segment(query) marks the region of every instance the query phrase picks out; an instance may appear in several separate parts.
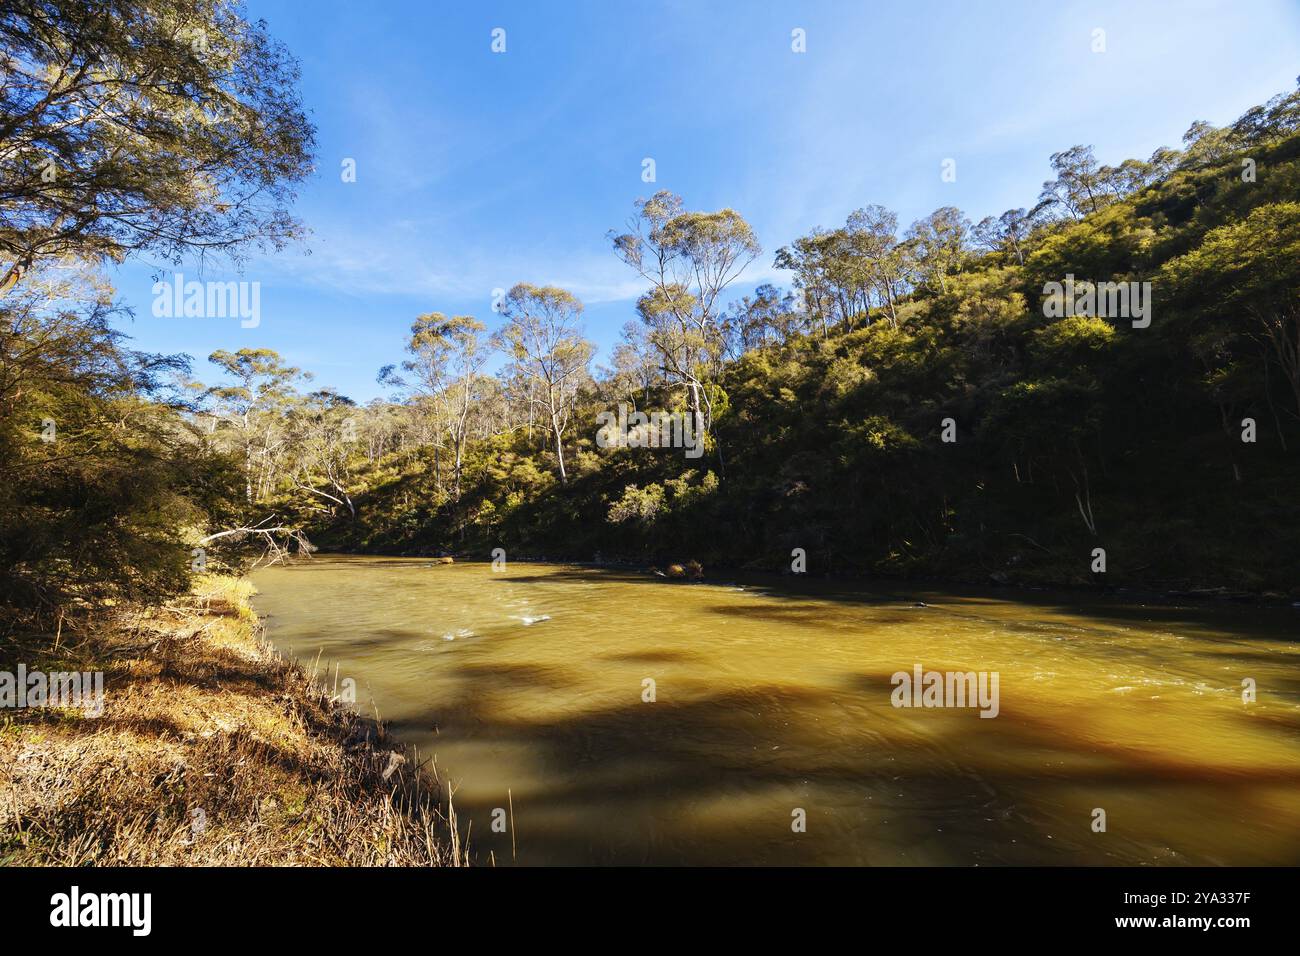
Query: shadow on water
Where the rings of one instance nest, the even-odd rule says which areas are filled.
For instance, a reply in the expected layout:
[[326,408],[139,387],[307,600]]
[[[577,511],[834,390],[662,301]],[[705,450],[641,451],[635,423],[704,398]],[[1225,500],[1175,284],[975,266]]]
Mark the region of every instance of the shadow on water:
[[[557,620],[439,647],[440,654],[417,659],[432,687],[410,690],[390,727],[437,761],[481,860],[526,863],[999,865],[1268,864],[1300,862],[1300,712],[1291,706],[1238,714],[1223,704],[1241,669],[1270,666],[1266,691],[1300,701],[1300,682],[1278,671],[1278,654],[1261,650],[1265,640],[1295,643],[1295,612],[1202,605],[1154,605],[1036,591],[871,589],[834,582],[752,578],[735,582],[762,602],[726,603],[714,587],[699,588],[622,570],[522,565],[508,575],[473,577],[498,607],[523,594]],[[981,719],[975,710],[898,710],[890,706],[891,670],[881,663],[895,634],[922,648],[930,631],[910,635],[911,625],[932,627],[937,648],[956,624],[972,647],[985,638],[1004,659],[1041,653],[1044,668],[1072,666],[1057,698],[1049,675],[1031,696],[1004,695],[998,720]],[[429,632],[367,620],[362,628],[342,621],[338,652],[372,651],[377,682],[413,660],[405,646]],[[1112,685],[1161,668],[1176,654],[1183,672],[1169,675],[1182,697],[1160,686],[1123,698]],[[429,567],[433,586],[443,571],[425,559],[339,562],[366,574]],[[1199,747],[1196,727],[1179,726],[1183,713],[1242,737]],[[1200,705],[1186,686],[1220,663],[1228,672]],[[663,679],[653,703],[639,697],[640,666]],[[1097,650],[1130,629],[1154,636],[1142,644]],[[458,599],[471,584],[460,564],[447,583]],[[514,836],[492,829],[497,808],[509,810]],[[1109,814],[1109,830],[1095,833],[1089,824],[1097,807]],[[1028,688],[1036,662],[1008,675]],[[602,614],[577,611],[606,590]],[[1168,726],[1182,735],[1166,747],[1157,737]],[[669,606],[682,617],[673,631],[662,620]],[[1130,653],[1155,662],[1142,671],[1129,664]],[[791,829],[797,811],[806,813],[806,832]],[[698,626],[699,644],[681,635]],[[392,612],[381,594],[376,614]],[[782,664],[802,673],[787,680]],[[431,629],[445,624],[435,608]]]
[[[439,709],[447,715],[441,731],[453,737],[469,728],[482,746],[524,754],[547,771],[545,785],[516,787],[510,796],[520,863],[737,864],[1115,865],[1146,856],[1153,833],[1093,835],[1085,825],[1098,794],[1123,792],[1126,800],[1182,801],[1188,788],[1206,787],[1244,816],[1267,819],[1271,788],[1300,786],[1298,766],[1222,767],[1073,734],[1070,714],[1053,717],[1010,710],[994,725],[973,712],[918,715],[940,739],[906,750],[884,739],[847,735],[833,751],[826,748],[825,731],[806,719],[822,703],[820,693],[777,684],[687,700],[624,704],[539,720],[507,718],[497,703],[531,682],[533,691],[556,692],[568,684],[556,670],[475,664],[459,697]],[[479,854],[501,863],[510,860],[510,835],[491,833],[491,814],[499,800],[457,801],[462,823],[471,821]],[[1179,845],[1174,836],[1161,863],[1230,863],[1229,852]],[[891,686],[889,673],[854,674],[845,693],[881,699]],[[987,761],[983,755],[995,750],[1054,754],[1053,766]],[[790,814],[798,807],[807,812],[807,832],[793,833]],[[1300,857],[1296,833],[1278,832],[1293,861]],[[1075,839],[1063,832],[1062,817],[1074,817]]]
[[[1083,615],[1117,624],[1184,626],[1231,635],[1242,640],[1287,640],[1300,643],[1300,609],[1274,605],[1261,606],[1214,600],[1196,601],[1153,596],[1032,588],[952,585],[941,590],[932,582],[909,583],[895,580],[850,581],[758,572],[743,572],[704,582],[702,586],[741,587],[755,594],[791,601],[828,601],[865,607],[898,604],[910,611],[925,611],[979,616],[980,607],[1012,603],[1041,611]],[[559,589],[572,584],[618,584],[678,588],[699,588],[699,583],[666,580],[634,568],[553,564],[516,561],[511,567],[540,568],[540,572],[488,577],[484,580],[500,585],[527,584]],[[369,555],[322,555],[332,567],[408,569],[429,569],[435,572],[444,568],[474,566],[490,569],[490,561],[462,561],[455,565],[440,565],[432,558],[378,558]],[[290,569],[311,570],[312,559],[291,565]],[[1243,609],[1248,610],[1249,624],[1243,622]]]
[[659,663],[678,662],[690,660],[699,656],[685,653],[679,650],[656,649],[647,651],[635,652],[624,652],[602,655],[602,659],[624,663]]
[[[1044,612],[1084,615],[1114,624],[1187,626],[1230,635],[1246,641],[1288,640],[1300,643],[1300,609],[1276,605],[1255,605],[1209,599],[1202,601],[1096,592],[1007,587],[954,586],[940,590],[932,581],[913,584],[891,580],[847,581],[752,572],[706,581],[704,585],[741,587],[756,594],[791,601],[829,601],[867,608],[898,604],[910,611],[959,614],[978,617],[981,607],[1012,603]],[[497,579],[504,583],[522,583],[561,588],[577,581],[693,589],[699,584],[664,579],[633,569],[563,565],[542,565],[552,571]],[[764,613],[798,615],[802,610],[796,607]],[[743,613],[738,610],[719,608],[720,613]],[[1248,610],[1249,624],[1243,622],[1242,609]]]

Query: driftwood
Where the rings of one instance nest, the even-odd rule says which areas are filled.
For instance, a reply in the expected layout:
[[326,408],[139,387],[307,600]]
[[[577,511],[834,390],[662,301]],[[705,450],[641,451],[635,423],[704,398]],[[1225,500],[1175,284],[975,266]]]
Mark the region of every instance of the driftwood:
[[286,560],[293,552],[294,546],[299,554],[309,554],[316,550],[302,530],[298,528],[279,525],[267,526],[276,516],[272,516],[255,525],[228,529],[207,536],[199,541],[200,548],[217,541],[240,542],[249,538],[260,539],[264,546],[263,553],[253,563],[253,568],[263,564],[273,564]]

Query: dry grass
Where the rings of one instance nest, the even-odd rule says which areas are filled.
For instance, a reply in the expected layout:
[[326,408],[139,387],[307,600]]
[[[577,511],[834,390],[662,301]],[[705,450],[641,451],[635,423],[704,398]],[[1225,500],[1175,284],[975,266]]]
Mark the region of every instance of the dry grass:
[[63,633],[58,647],[49,635],[21,634],[0,638],[0,668],[104,670],[105,703],[102,717],[41,707],[0,711],[0,863],[15,865],[449,865],[467,862],[454,822],[440,811],[436,780],[422,772],[411,755],[387,741],[382,728],[337,705],[302,669],[280,657],[261,640],[260,626],[247,603],[251,587],[239,579],[207,577],[190,600],[165,608],[127,610]]

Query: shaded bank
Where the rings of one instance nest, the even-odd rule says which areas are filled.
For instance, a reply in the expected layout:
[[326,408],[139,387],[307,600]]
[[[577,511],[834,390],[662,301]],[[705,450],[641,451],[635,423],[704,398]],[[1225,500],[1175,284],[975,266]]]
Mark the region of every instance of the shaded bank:
[[454,827],[438,810],[436,786],[419,772],[412,754],[323,692],[304,668],[281,657],[262,641],[259,622],[247,604],[251,586],[244,580],[201,576],[191,597],[161,608],[125,608],[52,641],[49,635],[16,633],[0,639],[0,670],[103,671],[103,708],[98,717],[80,709],[27,708],[0,710],[0,788],[9,796],[0,823],[0,861],[7,865],[444,865],[465,861]]

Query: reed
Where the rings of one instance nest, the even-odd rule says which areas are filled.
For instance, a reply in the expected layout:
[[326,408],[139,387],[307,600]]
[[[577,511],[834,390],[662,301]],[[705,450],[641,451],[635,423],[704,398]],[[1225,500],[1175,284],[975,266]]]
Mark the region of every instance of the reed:
[[436,768],[417,763],[374,722],[346,709],[311,674],[271,649],[248,602],[252,586],[237,578],[203,577],[190,598],[163,608],[122,607],[106,618],[81,622],[72,641],[65,625],[56,648],[53,634],[19,633],[0,638],[0,658],[83,665],[105,671],[105,708],[100,718],[41,708],[8,711],[0,720],[0,863],[24,865],[352,865],[443,866],[469,863],[450,800],[443,803]]

